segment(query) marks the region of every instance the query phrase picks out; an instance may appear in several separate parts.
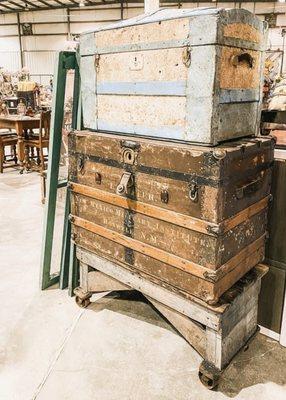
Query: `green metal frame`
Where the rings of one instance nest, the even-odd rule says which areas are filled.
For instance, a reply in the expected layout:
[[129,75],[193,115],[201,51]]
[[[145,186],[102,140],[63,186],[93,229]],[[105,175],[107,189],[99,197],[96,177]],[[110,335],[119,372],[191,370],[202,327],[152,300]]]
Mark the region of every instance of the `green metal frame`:
[[63,290],[69,283],[69,273],[70,255],[74,256],[75,252],[71,253],[70,238],[71,228],[68,220],[70,201],[69,190],[67,190],[65,215],[64,219],[63,238],[61,258],[60,272],[56,274],[51,274],[51,264],[54,232],[57,192],[58,188],[63,187],[67,185],[67,181],[58,181],[59,171],[60,153],[62,138],[62,131],[64,115],[64,105],[67,70],[75,70],[72,127],[77,129],[81,123],[79,100],[80,86],[79,67],[76,53],[70,51],[58,52],[56,63],[54,78],[54,87],[49,148],[49,158],[47,180],[47,194],[44,221],[44,228],[41,261],[40,284],[41,289],[45,289],[54,284],[60,281],[60,286]]

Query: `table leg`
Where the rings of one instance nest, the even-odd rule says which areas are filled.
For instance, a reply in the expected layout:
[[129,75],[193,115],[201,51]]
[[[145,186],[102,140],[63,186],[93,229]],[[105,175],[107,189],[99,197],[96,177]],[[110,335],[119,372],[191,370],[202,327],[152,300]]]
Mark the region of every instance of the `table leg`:
[[19,124],[17,124],[17,128],[16,129],[18,137],[18,156],[20,168],[20,174],[23,174],[24,169],[24,165],[25,153],[24,144],[23,127]]

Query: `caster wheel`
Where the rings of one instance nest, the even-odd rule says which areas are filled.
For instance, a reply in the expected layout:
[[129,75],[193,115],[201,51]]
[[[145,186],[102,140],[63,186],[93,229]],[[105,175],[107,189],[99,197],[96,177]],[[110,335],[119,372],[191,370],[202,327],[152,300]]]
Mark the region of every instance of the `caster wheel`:
[[89,307],[87,306],[91,303],[89,298],[83,299],[77,296],[75,298],[76,303],[79,307],[84,308]]
[[203,361],[200,366],[198,375],[201,382],[204,386],[210,390],[211,390],[215,389],[218,385],[220,380],[221,373],[218,369],[208,362],[207,361]]
[[205,375],[200,372],[199,373],[199,378],[202,384],[210,390],[211,390],[215,389],[218,385],[219,381],[219,379],[212,379]]

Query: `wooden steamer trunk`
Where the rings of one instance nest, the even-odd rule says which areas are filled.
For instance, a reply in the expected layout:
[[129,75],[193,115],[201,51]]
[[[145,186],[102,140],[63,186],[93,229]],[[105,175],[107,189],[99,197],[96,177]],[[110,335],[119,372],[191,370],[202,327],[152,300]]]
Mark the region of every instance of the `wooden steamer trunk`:
[[82,131],[70,134],[70,187],[72,191],[71,220],[73,224],[73,237],[77,245],[113,262],[159,286],[164,287],[185,297],[194,296],[214,305],[220,296],[252,268],[263,260],[266,225],[267,205],[269,197],[274,141],[268,138],[242,140],[213,148],[179,144],[175,146],[168,142],[129,138],[97,132]]
[[82,90],[83,120],[85,129],[100,130],[214,145],[220,142],[235,138],[256,135],[259,128],[263,62],[263,51],[265,44],[265,25],[255,16],[246,10],[240,9],[225,9],[202,8],[193,10],[180,10],[162,9],[149,15],[145,15],[104,27],[100,27],[96,31],[82,34],[80,40],[80,65]]

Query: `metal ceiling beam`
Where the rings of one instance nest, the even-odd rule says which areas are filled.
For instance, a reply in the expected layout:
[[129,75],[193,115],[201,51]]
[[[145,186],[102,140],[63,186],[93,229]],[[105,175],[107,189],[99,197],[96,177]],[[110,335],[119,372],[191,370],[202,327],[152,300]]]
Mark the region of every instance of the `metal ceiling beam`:
[[[66,9],[70,7],[71,11],[79,7],[79,1],[69,0],[69,3],[64,3],[60,0],[54,0],[57,4],[52,5],[52,4],[45,0],[39,0],[37,1],[43,5],[34,5],[31,1],[19,0],[23,3],[26,3],[30,6],[28,11],[24,7],[15,1],[11,0],[10,4],[17,4],[18,8],[14,8],[9,6],[9,0],[0,0],[0,14],[23,12],[30,11],[34,11],[56,9]],[[120,0],[102,0],[96,1],[92,0],[86,0],[86,5],[95,7],[94,9],[96,10],[98,6],[105,5],[103,6],[113,5],[117,4],[120,8]],[[166,7],[177,4],[177,2],[173,0],[165,0],[160,2],[166,6]],[[143,6],[144,2],[143,0],[125,0],[125,4],[131,3],[140,4]],[[195,3],[202,4],[211,0],[200,0]],[[191,1],[189,0],[180,0],[180,5]],[[249,2],[249,0],[241,0],[234,3],[244,3]],[[259,2],[264,3],[270,2],[268,0],[259,0]],[[230,0],[220,0],[221,3],[227,2]],[[3,4],[4,1],[7,4]],[[212,4],[215,6],[215,2]]]
[[2,4],[2,2],[0,2],[0,6],[5,8],[6,9],[13,10],[13,12],[16,12],[17,10],[15,8],[7,6],[7,5]]
[[58,0],[55,0],[53,1],[60,5],[64,5],[66,8],[67,4],[62,2]]
[[43,0],[36,0],[39,2],[50,8],[55,8],[58,6],[55,6]]
[[[28,11],[56,9],[65,9],[69,7],[74,9],[79,7],[79,3],[75,1],[71,0],[71,4],[56,5],[52,5],[48,3],[44,0],[38,0],[42,5],[43,3],[43,7],[37,5],[37,6],[31,3],[32,2],[28,2],[26,3],[32,6],[26,11]],[[10,1],[8,0],[0,0],[0,12],[3,13],[23,12],[27,10],[20,8],[16,9],[6,5],[2,4],[5,1]],[[93,6],[108,5],[112,5],[116,4],[120,5],[119,1],[104,1],[100,0],[102,1],[91,3],[89,3]],[[137,1],[139,0],[134,0],[133,3],[136,2],[135,3],[139,2],[139,3],[143,4],[143,0]],[[1,9],[1,7],[5,8],[5,10]]]
[[23,2],[28,5],[29,5],[34,8],[39,8],[37,9],[41,8],[41,7],[37,5],[32,3],[32,2],[25,0],[20,0]]
[[8,3],[13,5],[22,9],[25,9],[25,6],[23,6],[20,4],[10,0],[7,0]]

